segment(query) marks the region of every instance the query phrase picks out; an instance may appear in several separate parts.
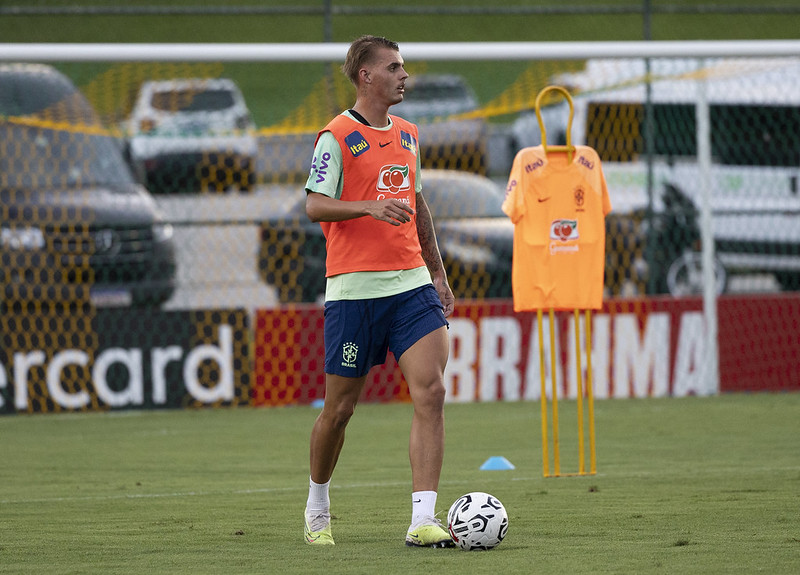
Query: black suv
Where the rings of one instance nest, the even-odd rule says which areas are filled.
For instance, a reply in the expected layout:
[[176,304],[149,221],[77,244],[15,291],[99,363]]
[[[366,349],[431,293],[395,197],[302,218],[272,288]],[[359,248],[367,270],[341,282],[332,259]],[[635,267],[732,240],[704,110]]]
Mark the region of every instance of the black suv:
[[49,66],[34,64],[0,64],[0,286],[0,303],[4,309],[23,310],[56,303],[102,306],[158,305],[168,299],[175,289],[176,265],[171,226],[161,220],[155,202],[144,187],[136,183],[121,153],[120,141],[104,128],[93,108],[67,77]]

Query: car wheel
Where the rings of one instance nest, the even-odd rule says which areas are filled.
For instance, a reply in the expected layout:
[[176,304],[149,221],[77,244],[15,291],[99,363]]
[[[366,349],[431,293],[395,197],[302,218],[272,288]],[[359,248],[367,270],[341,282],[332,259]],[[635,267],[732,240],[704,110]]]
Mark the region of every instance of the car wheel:
[[[703,277],[702,256],[701,252],[685,252],[668,265],[666,276],[666,287],[669,294],[676,297],[701,294],[703,290]],[[714,258],[715,293],[719,295],[724,292],[727,284],[727,272],[719,259]]]

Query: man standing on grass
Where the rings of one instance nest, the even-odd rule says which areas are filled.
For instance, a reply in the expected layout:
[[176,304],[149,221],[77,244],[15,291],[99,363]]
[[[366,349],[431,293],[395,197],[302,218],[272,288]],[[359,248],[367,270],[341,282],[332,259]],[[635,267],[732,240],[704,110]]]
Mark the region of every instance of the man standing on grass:
[[405,538],[407,546],[453,547],[453,541],[434,514],[444,449],[444,371],[449,352],[446,317],[452,313],[454,302],[435,237],[431,216],[422,194],[417,126],[388,113],[389,107],[402,101],[407,74],[397,44],[383,37],[363,36],[352,42],[342,69],[357,89],[355,105],[332,120],[319,134],[307,186],[306,212],[311,221],[320,222],[326,238],[325,351],[326,394],[324,406],[313,427],[310,442],[310,488],[305,514],[305,541],[313,545],[332,545],[329,484],[344,442],[345,429],[353,413],[371,367],[385,362],[387,350],[393,353],[408,384],[413,406],[409,448],[413,487],[411,524]]

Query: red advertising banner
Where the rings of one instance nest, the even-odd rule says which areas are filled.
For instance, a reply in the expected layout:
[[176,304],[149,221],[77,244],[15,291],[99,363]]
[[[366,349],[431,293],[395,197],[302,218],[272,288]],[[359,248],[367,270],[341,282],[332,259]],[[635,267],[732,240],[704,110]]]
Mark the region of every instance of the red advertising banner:
[[800,391],[800,293],[782,295],[723,298],[719,300],[719,324],[721,391],[729,392],[744,391]]
[[[701,299],[650,298],[608,301],[592,317],[592,377],[596,398],[617,398],[701,395],[734,391],[800,391],[800,293],[762,296],[724,296],[718,300],[719,389],[709,387],[701,369],[708,339]],[[539,345],[536,313],[514,313],[511,300],[488,300],[484,302],[458,302],[450,323],[451,352],[445,379],[449,402],[535,400],[540,397]],[[324,354],[322,309],[316,306],[297,306],[258,311],[254,341],[255,353],[253,403],[260,405],[306,404],[324,398]],[[545,335],[546,379],[550,382],[551,370],[555,369],[561,397],[575,397],[577,384],[574,323],[572,313],[555,314],[556,366],[550,366],[550,338]],[[385,366],[372,370],[361,401],[408,401],[408,391],[395,361],[391,357]],[[549,322],[546,313],[544,334],[549,334]]]
[[[284,308],[258,310],[255,321],[254,352],[254,384],[251,396],[253,404],[274,406],[294,404],[308,404],[324,398],[325,383],[324,370],[323,309],[314,305],[297,305]],[[368,402],[407,401],[411,398],[394,357],[390,354],[387,363],[371,371],[361,399]]]

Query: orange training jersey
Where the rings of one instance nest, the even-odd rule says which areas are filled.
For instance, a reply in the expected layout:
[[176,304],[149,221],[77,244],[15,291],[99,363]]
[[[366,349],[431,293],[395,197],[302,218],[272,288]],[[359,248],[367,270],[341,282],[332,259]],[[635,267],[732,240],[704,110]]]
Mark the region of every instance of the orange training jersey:
[[424,266],[416,224],[416,195],[415,191],[418,138],[416,125],[391,115],[391,128],[387,130],[376,130],[343,115],[338,115],[321,132],[330,131],[339,143],[342,151],[342,176],[343,180],[341,201],[376,200],[394,198],[408,204],[415,211],[410,222],[397,226],[366,216],[346,221],[321,223],[327,244],[326,277],[351,272],[401,270]]
[[512,285],[515,311],[546,309],[599,309],[602,305],[605,259],[605,215],[610,212],[611,207],[599,157],[593,149],[586,146],[576,146],[572,163],[568,163],[564,152],[545,153],[541,145],[520,150],[515,158],[510,175],[503,209],[515,224],[512,275]]

